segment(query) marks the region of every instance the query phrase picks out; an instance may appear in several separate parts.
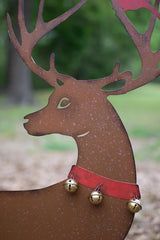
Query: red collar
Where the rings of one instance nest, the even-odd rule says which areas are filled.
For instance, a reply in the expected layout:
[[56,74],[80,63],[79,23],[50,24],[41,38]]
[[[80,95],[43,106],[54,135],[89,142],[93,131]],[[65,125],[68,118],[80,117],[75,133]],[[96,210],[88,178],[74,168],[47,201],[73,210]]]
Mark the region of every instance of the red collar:
[[140,194],[139,187],[137,184],[125,182],[122,182],[115,180],[110,179],[96,174],[84,168],[75,165],[73,166],[72,166],[71,170],[68,176],[68,178],[72,178],[76,180],[79,183],[89,188],[93,189],[97,189],[103,193],[101,194],[106,194],[113,197],[129,200],[135,198],[139,199],[141,198]]

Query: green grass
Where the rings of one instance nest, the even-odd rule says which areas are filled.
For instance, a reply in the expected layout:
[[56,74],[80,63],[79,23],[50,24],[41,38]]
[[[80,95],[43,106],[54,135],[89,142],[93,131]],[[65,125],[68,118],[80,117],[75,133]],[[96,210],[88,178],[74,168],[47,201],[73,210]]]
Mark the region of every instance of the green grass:
[[[160,160],[160,85],[153,84],[149,84],[145,86],[127,94],[119,96],[110,96],[109,99],[117,111],[131,139],[137,139],[142,141],[144,143],[135,152],[136,159],[142,160],[149,159]],[[4,104],[5,100],[5,96],[0,97],[0,139],[14,139],[18,136],[20,127],[22,130],[24,119],[23,121],[23,117],[27,114],[38,110],[47,104],[48,98],[51,92],[50,90],[38,91],[35,94],[35,99],[37,100],[38,104],[34,106],[8,106]],[[69,138],[63,138],[59,135],[51,135],[39,138],[41,142],[41,148],[45,151],[57,150],[62,151],[71,150],[75,149],[75,143],[73,139]]]
[[149,84],[145,86],[136,90],[125,95],[117,96],[111,96],[110,99],[115,108],[119,114],[131,140],[134,139],[134,144],[136,141],[139,146],[135,146],[134,152],[136,160],[141,160],[139,161],[147,160],[151,160],[160,161],[160,86],[153,84]]
[[71,151],[76,149],[76,144],[73,139],[73,138],[67,136],[63,136],[58,134],[53,134],[55,135],[51,135],[43,137],[42,149],[46,151]]
[[136,150],[134,155],[135,155],[135,159],[141,161],[147,160],[150,161],[158,161],[156,162],[160,161],[160,138],[152,138],[154,139],[150,138],[152,139],[148,139],[148,141],[144,142],[144,143],[141,147],[140,149]]
[[149,137],[160,137],[160,86],[158,85],[153,84],[149,84],[145,86],[127,94],[119,96],[111,96],[110,99],[115,108],[119,114],[128,132],[131,137],[138,137],[142,138]]
[[17,132],[17,126],[24,123],[24,116],[30,113],[38,110],[47,104],[48,100],[48,95],[50,95],[50,91],[49,90],[47,91],[39,91],[35,93],[36,104],[33,106],[14,105],[10,105],[6,104],[6,96],[1,96],[0,99],[0,137],[12,137],[16,136]]

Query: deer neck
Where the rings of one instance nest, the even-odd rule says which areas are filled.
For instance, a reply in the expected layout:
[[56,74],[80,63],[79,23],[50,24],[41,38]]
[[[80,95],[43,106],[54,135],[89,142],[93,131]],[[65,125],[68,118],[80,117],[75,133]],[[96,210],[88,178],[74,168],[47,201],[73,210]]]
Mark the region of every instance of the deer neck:
[[78,156],[77,165],[85,168],[96,173],[105,177],[110,178],[121,181],[135,182],[135,168],[133,155],[129,139],[127,134],[117,114],[113,110],[112,118],[115,121],[112,121],[104,115],[103,120],[102,118],[94,122],[94,124],[91,124],[92,126],[86,134],[75,138],[78,148]]

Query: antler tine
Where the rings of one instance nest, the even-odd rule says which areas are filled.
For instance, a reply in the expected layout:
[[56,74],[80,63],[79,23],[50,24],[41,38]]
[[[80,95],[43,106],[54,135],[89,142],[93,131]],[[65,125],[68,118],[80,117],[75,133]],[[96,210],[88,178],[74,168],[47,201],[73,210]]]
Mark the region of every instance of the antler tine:
[[42,18],[44,4],[45,0],[41,0],[40,4],[39,5],[38,17],[37,22],[37,26],[38,24],[39,21],[40,23],[43,22],[43,16]]
[[80,8],[87,0],[83,0],[66,12],[58,17],[48,22],[44,22],[42,14],[43,14],[43,9],[45,0],[41,0],[40,2],[39,9],[36,26],[33,32],[29,33],[25,25],[24,16],[24,0],[19,0],[18,11],[18,21],[20,29],[21,37],[21,41],[22,39],[21,46],[17,39],[14,32],[9,14],[7,14],[7,19],[10,38],[19,54],[22,59],[30,69],[31,70],[37,75],[42,78],[51,85],[55,87],[56,82],[56,78],[63,79],[68,78],[72,79],[72,77],[66,76],[66,77],[62,74],[58,73],[55,68],[54,61],[54,54],[51,55],[50,62],[50,70],[48,71],[45,70],[40,67],[36,64],[32,58],[31,53],[32,55],[32,50],[38,41],[46,34],[68,18]]
[[[152,13],[150,23],[148,28],[145,34],[144,34],[146,39],[149,41],[151,38],[152,33],[155,26],[156,19],[156,15]],[[160,0],[156,0],[154,5],[154,9],[158,12],[160,1]]]
[[118,5],[117,0],[111,0],[113,8],[116,12],[116,14],[119,18],[126,29],[128,33],[131,37],[133,41],[137,47],[138,51],[140,51],[139,46],[139,42],[143,41],[142,40],[141,35],[135,28],[124,12],[124,10]]
[[[18,22],[20,30],[21,35],[21,39],[23,43],[23,39],[26,34],[28,33],[25,25],[24,16],[24,0],[19,0],[18,9]],[[25,35],[24,34],[25,32]]]
[[[132,79],[132,72],[130,71],[126,71],[121,73],[119,72],[120,64],[118,61],[115,65],[115,66],[111,75],[103,78],[88,80],[93,82],[91,83],[94,84],[100,88],[102,88],[107,85],[111,83],[116,82],[121,80],[125,80],[125,81],[127,85],[128,81]],[[110,94],[114,95],[119,94],[122,94],[118,92],[121,90],[112,90],[114,91],[109,91],[107,92],[106,90],[105,94],[108,95],[112,95]]]
[[20,46],[20,45],[13,30],[10,16],[7,12],[7,19],[8,27],[8,31],[10,38],[12,41],[16,49],[19,50]]
[[[156,18],[155,14],[152,14],[150,22],[148,29],[145,34],[142,34],[138,32],[126,15],[123,9],[118,5],[117,0],[111,0],[113,7],[116,12],[116,14],[119,18],[123,24],[126,29],[128,33],[131,37],[139,52],[140,54],[143,47],[143,42],[150,44],[150,40],[153,29],[155,25]],[[156,0],[154,8],[158,10],[160,0]]]
[[[150,46],[150,42],[152,33],[155,25],[156,17],[152,15],[148,29],[145,34],[142,34],[137,31],[131,22],[128,18],[124,11],[119,5],[117,1],[118,0],[111,0],[113,7],[116,12],[116,14],[119,18],[123,24],[134,43],[139,53],[141,59],[142,65],[142,69],[140,74],[137,78],[133,80],[131,72],[126,72],[122,73],[121,77],[125,75],[124,80],[125,78],[126,82],[125,86],[119,90],[118,90],[111,92],[112,95],[123,94],[140,87],[150,82],[160,75],[160,69],[157,69],[159,61],[160,61],[160,50],[157,50],[159,51],[153,53]],[[158,11],[160,0],[155,0],[155,2],[154,9]],[[115,80],[113,81],[117,81],[117,78],[115,74]]]
[[39,32],[36,42],[38,42],[45,34],[49,32],[54,28],[64,21],[68,18],[80,8],[87,0],[83,0],[76,5],[72,8],[70,9],[66,12],[54,19],[48,22],[44,22],[43,19],[42,15],[43,11],[44,1],[46,0],[41,0],[39,7],[39,11],[38,16],[36,27],[34,31],[35,33]]

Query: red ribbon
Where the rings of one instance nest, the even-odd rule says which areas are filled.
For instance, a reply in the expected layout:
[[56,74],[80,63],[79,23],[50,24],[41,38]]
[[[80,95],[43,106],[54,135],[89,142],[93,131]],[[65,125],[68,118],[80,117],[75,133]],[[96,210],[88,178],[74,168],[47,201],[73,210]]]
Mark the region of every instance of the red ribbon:
[[94,173],[93,172],[81,167],[75,165],[73,166],[72,167],[70,173],[69,172],[68,178],[72,178],[78,182],[79,183],[89,188],[93,189],[98,190],[102,193],[112,197],[124,199],[129,200],[135,198],[139,199],[141,198],[140,194],[139,187],[137,184],[125,182],[122,182],[101,176]]

